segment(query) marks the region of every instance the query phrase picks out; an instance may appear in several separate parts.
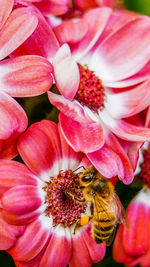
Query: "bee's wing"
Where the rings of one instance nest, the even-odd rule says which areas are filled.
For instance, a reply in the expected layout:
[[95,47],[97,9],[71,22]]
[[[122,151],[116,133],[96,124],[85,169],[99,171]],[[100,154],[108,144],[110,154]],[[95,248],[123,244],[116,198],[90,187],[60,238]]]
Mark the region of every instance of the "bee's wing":
[[[99,227],[100,228],[104,230],[105,232],[105,227],[103,227],[101,221],[102,219],[101,214],[102,216],[102,212],[106,214],[106,218],[108,218],[105,220],[109,220],[110,216],[107,211],[107,207],[109,207],[110,203],[108,202],[96,195],[94,199],[94,208],[96,213],[98,217],[97,220]],[[114,223],[116,224],[113,224],[112,231],[110,234],[109,236],[108,234],[108,239],[106,239],[104,243],[108,246],[110,246],[114,238],[116,226],[118,224]]]
[[118,223],[122,223],[125,224],[126,227],[129,228],[129,221],[125,210],[117,194],[115,192],[114,196],[118,210],[117,219],[118,217]]

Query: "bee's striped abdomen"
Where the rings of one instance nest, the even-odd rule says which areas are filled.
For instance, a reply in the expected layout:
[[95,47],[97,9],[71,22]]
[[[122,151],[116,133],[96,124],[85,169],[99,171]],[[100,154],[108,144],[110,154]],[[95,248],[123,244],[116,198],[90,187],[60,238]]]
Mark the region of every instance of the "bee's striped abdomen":
[[100,216],[100,219],[94,218],[92,228],[92,235],[96,243],[106,243],[106,245],[109,245],[110,243],[109,241],[114,231],[116,220],[117,219],[113,216],[108,218],[107,216],[106,218],[106,214],[105,212],[105,216]]

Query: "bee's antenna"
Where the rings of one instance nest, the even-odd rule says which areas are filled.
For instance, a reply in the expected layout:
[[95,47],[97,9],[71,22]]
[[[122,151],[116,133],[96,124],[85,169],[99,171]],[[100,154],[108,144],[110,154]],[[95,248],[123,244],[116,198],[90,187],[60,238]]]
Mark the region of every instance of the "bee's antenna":
[[85,167],[83,166],[79,166],[78,168],[73,171],[74,172],[81,168],[83,168],[85,171]]

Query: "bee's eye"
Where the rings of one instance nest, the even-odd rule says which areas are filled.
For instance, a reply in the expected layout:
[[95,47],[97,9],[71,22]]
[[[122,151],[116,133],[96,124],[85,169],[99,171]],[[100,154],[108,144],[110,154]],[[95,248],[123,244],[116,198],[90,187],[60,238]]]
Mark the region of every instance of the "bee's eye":
[[93,178],[94,174],[93,173],[89,173],[91,174],[85,175],[82,177],[82,182],[90,182]]

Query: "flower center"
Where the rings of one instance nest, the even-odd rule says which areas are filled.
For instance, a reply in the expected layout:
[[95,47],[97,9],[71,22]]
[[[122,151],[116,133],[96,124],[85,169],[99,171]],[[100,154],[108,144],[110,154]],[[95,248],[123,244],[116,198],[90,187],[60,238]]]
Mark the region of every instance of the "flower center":
[[83,66],[79,64],[80,78],[80,83],[79,88],[75,97],[75,99],[79,101],[82,104],[80,105],[86,106],[92,110],[92,111],[96,112],[99,110],[103,110],[104,106],[105,89],[104,88],[102,85],[101,80],[95,75],[93,71],[89,70],[88,67],[83,67]]
[[142,182],[148,186],[150,189],[150,148],[147,148],[149,149],[143,151],[143,157],[144,161],[140,164],[141,170],[142,171],[138,174],[137,178]]
[[60,171],[58,175],[54,177],[53,178],[52,176],[50,181],[46,183],[46,185],[43,189],[45,190],[47,194],[46,193],[45,203],[47,204],[46,215],[50,217],[51,215],[53,218],[53,222],[55,226],[59,224],[63,224],[65,227],[69,226],[73,224],[78,220],[80,219],[81,215],[81,213],[85,212],[86,206],[85,204],[81,204],[73,200],[67,193],[69,193],[76,196],[80,198],[82,197],[82,193],[77,190],[76,188],[79,184],[78,177],[79,179],[78,175],[71,171],[73,170],[68,170],[66,171]]

